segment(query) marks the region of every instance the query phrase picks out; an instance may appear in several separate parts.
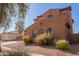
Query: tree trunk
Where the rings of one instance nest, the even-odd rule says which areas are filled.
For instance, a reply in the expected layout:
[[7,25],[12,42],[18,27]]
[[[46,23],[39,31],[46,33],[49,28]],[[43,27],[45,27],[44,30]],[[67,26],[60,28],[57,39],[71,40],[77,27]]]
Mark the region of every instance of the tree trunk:
[[0,41],[0,53],[1,51],[1,44],[2,36],[1,34]]
[[0,42],[0,53],[1,51],[1,40]]

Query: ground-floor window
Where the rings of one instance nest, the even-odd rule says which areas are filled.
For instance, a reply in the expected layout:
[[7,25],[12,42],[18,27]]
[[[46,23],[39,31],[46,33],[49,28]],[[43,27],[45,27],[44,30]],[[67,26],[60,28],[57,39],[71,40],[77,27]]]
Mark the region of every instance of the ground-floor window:
[[52,33],[52,28],[48,28],[47,31],[48,32]]
[[37,32],[38,31],[34,30],[32,32],[32,36],[36,36]]
[[39,33],[43,33],[45,31],[42,29],[43,28],[39,29]]

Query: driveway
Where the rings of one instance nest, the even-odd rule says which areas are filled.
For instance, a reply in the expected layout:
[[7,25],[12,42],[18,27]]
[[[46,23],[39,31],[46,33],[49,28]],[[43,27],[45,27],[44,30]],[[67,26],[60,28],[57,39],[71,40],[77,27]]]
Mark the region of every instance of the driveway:
[[5,45],[16,44],[25,44],[21,41],[8,41],[6,42],[2,42],[1,45]]
[[[38,54],[36,55],[41,55],[54,56],[69,56],[78,55],[78,54],[67,52],[65,52],[55,48],[55,47],[52,46],[48,47],[50,46],[45,47],[33,45],[32,44],[30,45],[26,45],[25,47],[24,42],[20,41],[12,41],[10,42],[4,42],[1,44],[3,47],[7,47],[13,49],[22,49],[23,51],[33,53],[34,55]],[[74,46],[73,48],[74,45],[72,45],[71,47],[73,50]],[[77,48],[79,45],[75,45]]]
[[[3,42],[1,45],[2,47],[1,46],[2,52],[0,54],[1,57],[3,54],[9,52],[7,51],[12,51],[13,49],[17,49],[23,47],[24,45],[25,44],[21,41],[11,41],[7,42]],[[31,52],[27,52],[32,56],[45,56],[42,54],[35,53]]]

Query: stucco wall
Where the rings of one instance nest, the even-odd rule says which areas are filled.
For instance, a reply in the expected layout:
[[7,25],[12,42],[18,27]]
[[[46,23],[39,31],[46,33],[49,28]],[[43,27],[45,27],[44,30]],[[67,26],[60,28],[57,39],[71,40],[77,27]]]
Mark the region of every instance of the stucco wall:
[[[26,30],[28,31],[26,33],[27,35],[32,35],[32,32],[34,30],[38,31],[40,28],[43,28],[45,32],[48,28],[52,28],[53,31],[53,35],[56,38],[68,39],[69,37],[68,36],[72,34],[72,16],[71,16],[71,11],[70,8],[67,8],[61,11],[60,11],[61,9],[50,9],[44,13],[43,13],[41,17],[37,17],[38,20],[35,21],[34,24],[31,25],[30,27],[28,27]],[[65,25],[66,23],[69,23],[71,25],[71,29],[67,29]],[[50,20],[48,20],[48,18],[47,19],[48,15],[50,15],[50,14],[53,15],[54,18]],[[68,17],[66,17],[62,15],[63,12],[66,12],[67,13]],[[71,34],[68,33],[71,33]],[[69,34],[69,35],[68,35]]]

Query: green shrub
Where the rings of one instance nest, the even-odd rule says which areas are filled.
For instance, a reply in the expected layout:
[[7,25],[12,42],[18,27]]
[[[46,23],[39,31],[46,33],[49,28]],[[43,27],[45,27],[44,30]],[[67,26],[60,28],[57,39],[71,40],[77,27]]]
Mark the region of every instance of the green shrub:
[[23,36],[22,39],[23,40],[25,44],[31,43],[32,41],[32,40],[31,36]]
[[55,45],[56,43],[56,48],[61,49],[65,49],[63,50],[68,49],[69,43],[69,41],[62,39],[64,40],[60,40],[56,41]]
[[42,45],[47,45],[53,42],[52,41],[53,38],[51,33],[45,33],[37,35],[35,39],[37,44]]

